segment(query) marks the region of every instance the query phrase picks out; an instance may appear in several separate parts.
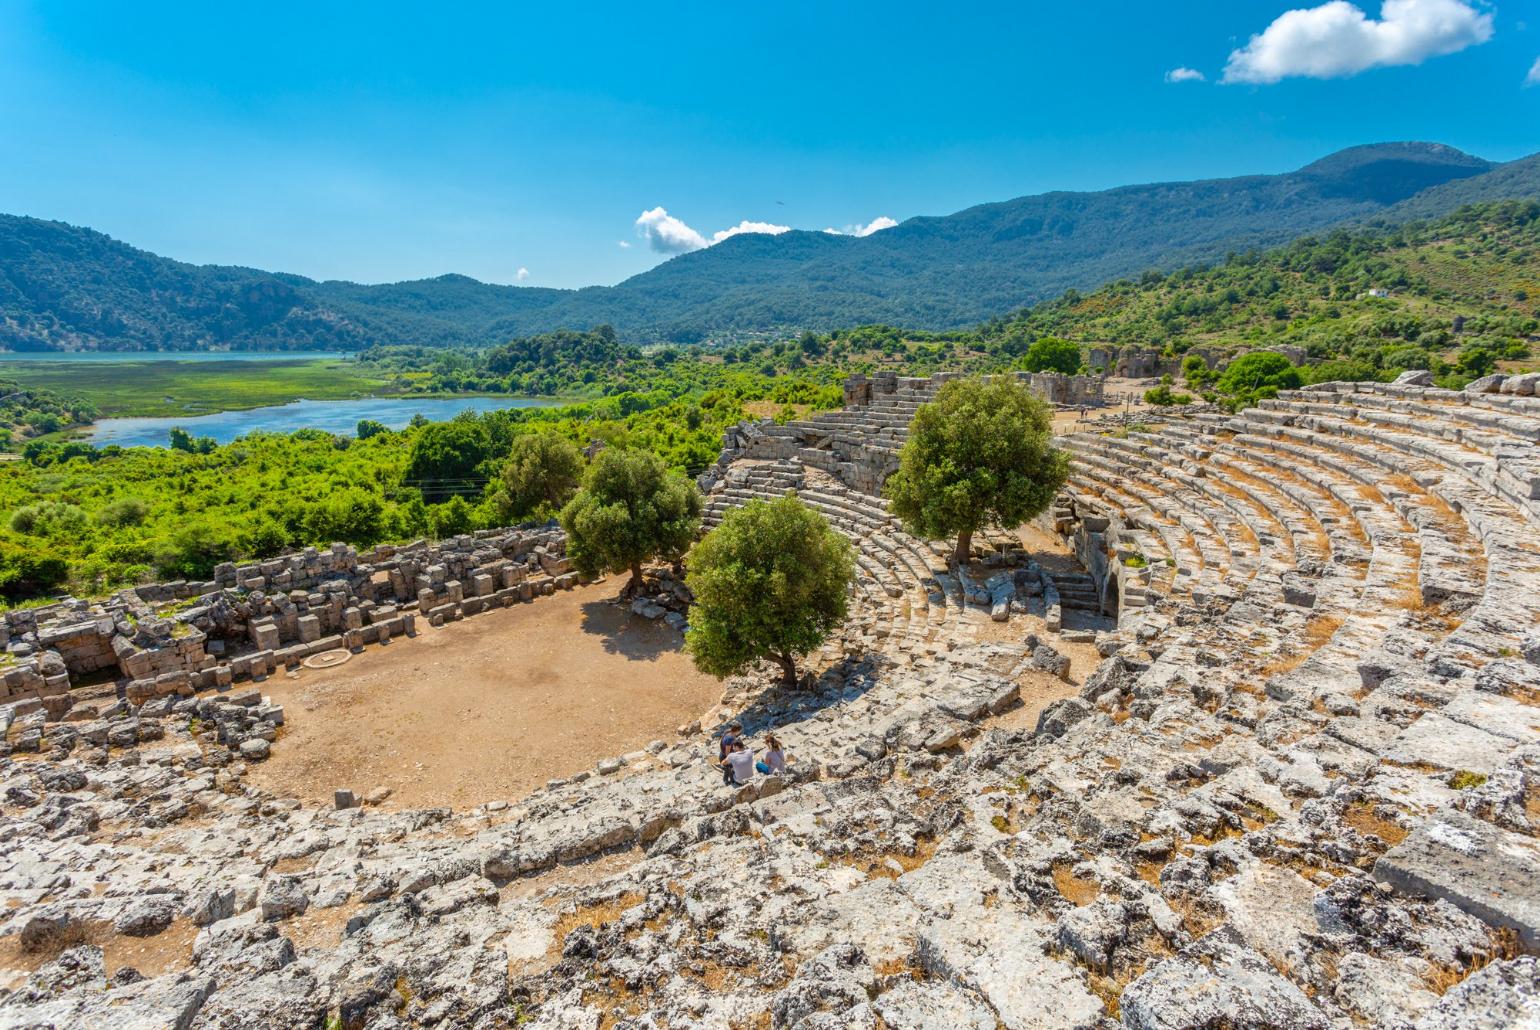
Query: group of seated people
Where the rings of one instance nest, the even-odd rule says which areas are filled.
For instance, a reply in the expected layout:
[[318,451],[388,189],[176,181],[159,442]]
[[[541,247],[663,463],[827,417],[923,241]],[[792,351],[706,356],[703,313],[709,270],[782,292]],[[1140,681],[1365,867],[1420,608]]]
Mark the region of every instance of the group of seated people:
[[764,748],[757,761],[752,750],[745,741],[742,724],[734,721],[720,739],[718,765],[722,769],[724,784],[731,786],[741,786],[749,782],[756,771],[764,776],[783,774],[787,765],[783,746],[773,734],[766,734]]

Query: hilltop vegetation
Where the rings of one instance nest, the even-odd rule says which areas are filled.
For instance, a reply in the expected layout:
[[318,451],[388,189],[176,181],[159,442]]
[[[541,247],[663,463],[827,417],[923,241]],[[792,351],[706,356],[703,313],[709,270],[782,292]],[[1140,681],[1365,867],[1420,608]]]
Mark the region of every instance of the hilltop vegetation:
[[[1003,340],[1006,350],[1022,351],[1041,336],[1060,337],[1084,346],[1110,343],[1153,347],[1176,356],[1203,345],[1223,352],[1281,346],[1301,347],[1312,361],[1351,361],[1386,374],[1421,367],[1449,375],[1464,352],[1479,375],[1503,361],[1528,359],[1530,338],[1540,329],[1540,201],[1511,201],[1469,207],[1439,221],[1360,230],[1307,238],[1269,252],[1231,255],[1224,263],[1115,282],[1089,295],[1074,292],[981,328],[984,339]],[[1490,365],[1470,355],[1479,348],[1491,357]]]
[[1439,217],[1470,201],[1540,196],[1540,159],[1496,165],[1437,144],[1401,143],[1352,148],[1285,175],[1132,186],[1095,193],[1057,192],[978,206],[946,216],[912,218],[896,227],[861,238],[816,232],[738,235],[712,247],[677,257],[612,287],[563,290],[491,285],[454,275],[386,285],[327,282],[239,267],[193,266],[150,254],[86,229],[29,218],[0,215],[0,347],[13,350],[146,349],[354,350],[372,346],[486,346],[555,330],[612,325],[626,341],[690,343],[748,333],[785,332],[883,322],[933,330],[956,329],[1071,289],[1083,290],[1150,268],[1169,269],[1372,218]]

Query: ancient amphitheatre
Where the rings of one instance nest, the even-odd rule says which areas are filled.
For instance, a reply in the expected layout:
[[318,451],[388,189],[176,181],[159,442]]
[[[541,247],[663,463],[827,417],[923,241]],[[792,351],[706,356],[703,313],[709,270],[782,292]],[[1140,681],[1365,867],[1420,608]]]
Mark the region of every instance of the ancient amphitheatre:
[[[879,497],[913,414],[938,381],[881,376],[847,382],[845,410],[786,425],[740,424],[703,480],[709,527],[734,505],[794,490],[858,545],[852,618],[818,656],[813,690],[783,691],[769,674],[707,685],[673,662],[685,607],[665,568],[637,613],[603,607],[606,584],[578,585],[559,531],[531,527],[360,554],[345,546],[217,571],[214,582],[171,583],[6,615],[7,639],[27,643],[4,676],[3,1025],[134,1026],[1460,1027],[1533,1025],[1540,928],[1540,409],[1532,376],[1442,391],[1414,373],[1395,383],[1325,383],[1241,410],[1089,422],[1059,441],[1074,457],[1068,486],[1042,524],[990,535],[965,569],[900,529]],[[595,696],[632,674],[648,703],[596,713],[516,694],[476,707],[499,683],[588,662]],[[709,764],[712,734],[727,717],[785,739],[790,772],[729,791]],[[371,694],[359,737],[378,745],[343,754],[328,691]],[[565,717],[586,730],[543,764],[508,769],[507,752],[538,748]],[[390,780],[393,767],[454,763],[454,776]],[[487,733],[537,707],[518,740]]]

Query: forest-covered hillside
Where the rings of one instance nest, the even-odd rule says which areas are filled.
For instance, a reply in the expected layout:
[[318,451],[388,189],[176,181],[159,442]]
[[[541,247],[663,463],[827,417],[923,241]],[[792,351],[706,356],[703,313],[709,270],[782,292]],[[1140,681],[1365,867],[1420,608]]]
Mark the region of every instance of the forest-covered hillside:
[[1089,294],[1073,292],[981,327],[983,338],[1004,340],[1008,349],[1021,349],[1045,334],[1084,344],[1152,346],[1178,355],[1200,345],[1231,351],[1279,346],[1301,347],[1313,361],[1352,358],[1382,369],[1433,368],[1454,349],[1485,347],[1498,362],[1525,349],[1540,327],[1540,201],[1509,201],[1471,206],[1438,220],[1309,237],[1270,251],[1236,254],[1219,263],[1117,281]]
[[1438,144],[1400,143],[1351,148],[1288,174],[1125,187],[1096,193],[1052,193],[979,206],[942,217],[919,217],[864,238],[809,232],[737,235],[713,247],[682,255],[613,287],[561,290],[493,285],[454,275],[385,285],[326,282],[238,267],[189,265],[141,251],[94,231],[30,218],[0,215],[0,350],[352,350],[372,346],[482,346],[549,331],[612,325],[627,342],[691,342],[743,333],[815,330],[878,322],[935,330],[961,328],[1072,289],[1084,290],[1151,268],[1167,270],[1371,219],[1437,218],[1470,201],[1540,196],[1540,157],[1498,166]]

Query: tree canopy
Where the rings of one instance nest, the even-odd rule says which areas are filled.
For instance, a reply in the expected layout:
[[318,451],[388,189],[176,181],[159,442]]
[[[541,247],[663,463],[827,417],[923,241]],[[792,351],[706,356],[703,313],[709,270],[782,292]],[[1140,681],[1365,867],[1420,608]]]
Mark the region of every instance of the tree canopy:
[[1079,346],[1075,343],[1054,337],[1046,336],[1039,339],[1030,346],[1022,360],[1022,368],[1031,372],[1040,372],[1051,371],[1072,375],[1078,372],[1082,364]]
[[690,553],[687,583],[695,598],[685,643],[697,667],[708,674],[723,676],[741,673],[763,658],[779,663],[785,684],[794,685],[797,679],[796,659],[816,649],[846,619],[848,586],[855,572],[851,545],[823,517],[791,494],[770,502],[755,500],[729,513]]
[[586,574],[630,570],[632,577],[626,592],[633,592],[640,586],[642,562],[654,559],[677,560],[689,547],[698,532],[703,499],[693,482],[677,472],[671,472],[657,455],[647,451],[609,447],[597,454],[586,475],[583,487],[561,512],[561,522],[568,534],[568,553],[578,570]]
[[501,473],[502,487],[499,503],[505,518],[518,521],[534,518],[547,518],[559,511],[570,500],[581,484],[583,469],[583,454],[571,441],[551,432],[536,432],[514,436],[509,457]]
[[484,424],[474,419],[458,418],[447,422],[427,424],[421,428],[414,439],[405,477],[407,483],[420,489],[425,499],[432,501],[442,500],[475,486],[473,493],[479,493],[479,485],[485,478],[479,468],[491,448]]
[[885,486],[893,512],[914,535],[930,539],[958,536],[955,558],[961,564],[968,560],[973,532],[989,524],[1012,528],[1044,510],[1061,487],[1067,474],[1068,457],[1052,445],[1052,421],[1049,407],[1018,382],[1001,377],[987,382],[979,379],[955,380],[942,385],[935,400],[918,408],[900,456],[900,466]]

